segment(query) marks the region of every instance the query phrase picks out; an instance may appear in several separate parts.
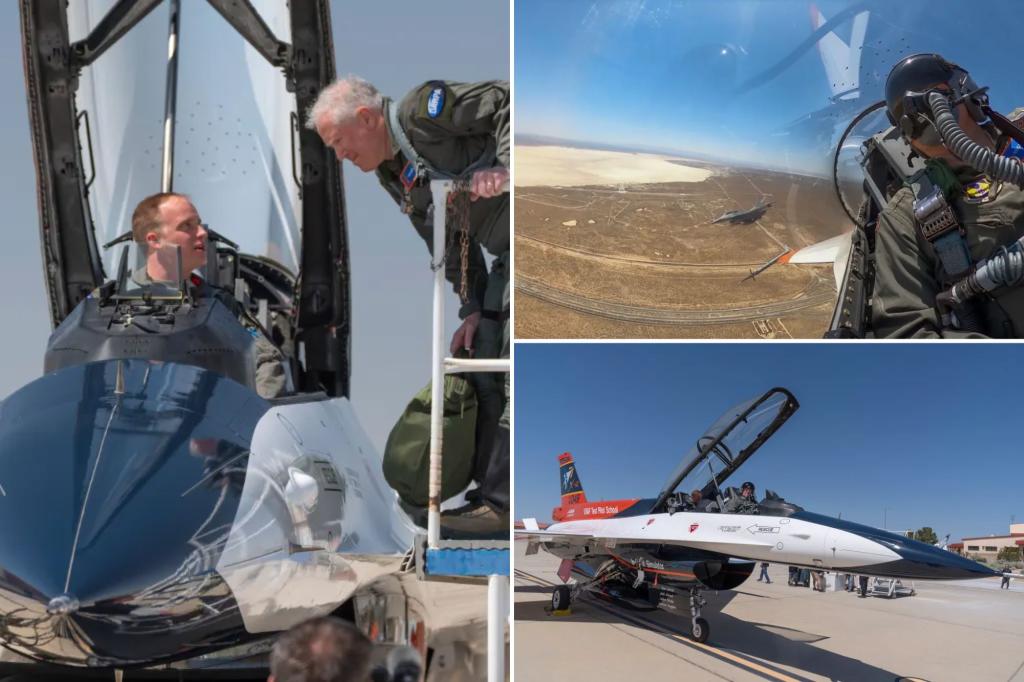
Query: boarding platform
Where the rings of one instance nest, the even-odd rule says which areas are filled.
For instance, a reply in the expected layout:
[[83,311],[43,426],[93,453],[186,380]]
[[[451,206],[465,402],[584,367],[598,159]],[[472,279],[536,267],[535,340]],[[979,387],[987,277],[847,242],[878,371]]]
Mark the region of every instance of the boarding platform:
[[916,595],[916,590],[912,581],[909,586],[903,584],[901,580],[897,578],[874,578],[871,583],[868,593],[871,596],[883,597],[888,598],[911,596]]
[[509,617],[510,531],[505,540],[466,541],[444,540],[440,539],[440,517],[443,423],[443,379],[445,374],[469,372],[510,372],[510,359],[461,359],[446,357],[447,345],[444,332],[445,258],[445,227],[449,192],[454,188],[454,181],[449,179],[435,179],[430,182],[434,204],[433,259],[431,266],[434,274],[432,332],[432,376],[429,499],[426,535],[416,536],[415,563],[418,578],[425,580],[464,582],[486,582],[488,586],[488,649],[487,682],[501,682],[505,677],[505,628]]

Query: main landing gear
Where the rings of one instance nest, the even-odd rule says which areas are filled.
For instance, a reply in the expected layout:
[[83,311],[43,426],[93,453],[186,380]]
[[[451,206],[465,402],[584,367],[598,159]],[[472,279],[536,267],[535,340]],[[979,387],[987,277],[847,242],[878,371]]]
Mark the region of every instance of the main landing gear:
[[700,595],[701,587],[695,586],[690,588],[690,606],[692,622],[692,636],[694,640],[700,643],[705,643],[709,637],[710,631],[710,627],[707,621],[701,617],[701,609],[708,602]]
[[570,608],[572,597],[572,592],[569,585],[559,585],[554,588],[551,599],[551,607],[552,613],[566,612]]

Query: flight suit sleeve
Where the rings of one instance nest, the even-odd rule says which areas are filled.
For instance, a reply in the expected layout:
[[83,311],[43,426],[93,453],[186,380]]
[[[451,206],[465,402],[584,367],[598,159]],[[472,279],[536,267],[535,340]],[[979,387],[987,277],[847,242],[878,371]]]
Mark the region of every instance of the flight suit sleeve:
[[496,145],[496,161],[506,168],[510,168],[510,113],[511,97],[508,81],[485,81],[474,83],[444,83],[445,101],[440,113],[434,117],[429,116],[426,110],[429,96],[436,83],[428,83],[421,87],[417,95],[418,103],[412,113],[412,122],[424,135],[434,139],[438,137],[455,137],[493,134]]
[[[480,245],[471,238],[468,247],[466,275],[467,279],[467,300],[463,302],[459,310],[459,318],[464,319],[471,314],[481,311],[487,283],[487,267]],[[454,292],[459,296],[462,279],[460,235],[446,235],[445,278],[452,284]],[[410,219],[419,236],[424,240],[431,255],[433,258],[433,217],[432,206],[426,214],[415,212],[410,215]]]
[[288,383],[284,356],[272,343],[260,333],[255,339],[256,362],[255,375],[256,393],[265,399],[272,399],[285,395],[288,391]]
[[936,265],[931,247],[918,237],[914,226],[912,210],[912,195],[907,191],[901,191],[879,216],[876,232],[875,259],[875,279],[872,303],[872,317],[875,334],[880,338],[985,338],[981,335],[943,329],[935,305],[939,285],[935,278]]

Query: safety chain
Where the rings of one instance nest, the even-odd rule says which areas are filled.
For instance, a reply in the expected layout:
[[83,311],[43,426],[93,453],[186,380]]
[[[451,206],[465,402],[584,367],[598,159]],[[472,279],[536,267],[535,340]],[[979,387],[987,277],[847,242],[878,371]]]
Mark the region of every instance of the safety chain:
[[450,252],[455,231],[459,232],[460,246],[460,280],[459,293],[460,301],[463,305],[469,300],[468,293],[468,275],[470,216],[471,201],[470,188],[470,179],[453,180],[452,188],[449,198],[450,207],[454,213],[454,222],[457,230],[449,232],[446,253]]

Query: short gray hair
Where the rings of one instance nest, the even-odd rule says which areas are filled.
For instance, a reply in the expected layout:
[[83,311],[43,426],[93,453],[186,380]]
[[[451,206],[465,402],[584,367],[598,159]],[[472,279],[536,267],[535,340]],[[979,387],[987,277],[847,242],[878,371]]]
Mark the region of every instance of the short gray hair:
[[379,111],[383,109],[383,97],[374,85],[359,77],[351,74],[334,82],[322,90],[308,112],[305,125],[308,129],[316,130],[316,122],[327,113],[334,124],[344,123],[354,117],[357,108],[366,107]]

